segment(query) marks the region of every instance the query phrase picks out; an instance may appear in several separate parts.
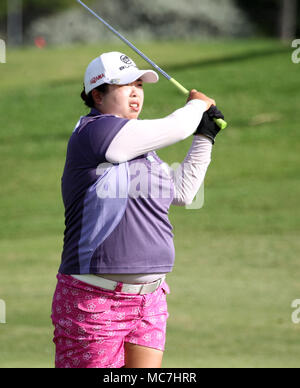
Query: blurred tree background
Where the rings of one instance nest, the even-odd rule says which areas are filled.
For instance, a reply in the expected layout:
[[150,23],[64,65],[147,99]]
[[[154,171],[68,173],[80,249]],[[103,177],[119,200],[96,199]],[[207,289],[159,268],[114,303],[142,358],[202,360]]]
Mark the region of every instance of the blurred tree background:
[[299,0],[254,0],[250,1],[240,0],[236,0],[236,4],[245,11],[256,28],[256,34],[266,36],[279,37],[283,40],[293,39],[298,34],[300,34],[300,8],[298,5]]
[[[28,26],[33,20],[39,17],[51,14],[51,13],[58,12],[67,7],[74,5],[74,0],[17,0],[17,4],[18,2],[22,3],[24,20],[25,21],[24,26]],[[1,0],[0,7],[0,15],[2,20],[6,16],[8,7],[10,3],[16,3],[16,0]]]
[[[115,25],[123,31],[141,39],[204,38],[212,36],[237,37],[249,36],[278,37],[285,41],[295,38],[300,32],[300,8],[297,0],[254,0],[250,1],[242,0],[190,0],[186,2],[179,0],[153,0],[149,3],[145,0],[86,0],[87,4],[95,9],[109,20],[113,20]],[[2,39],[10,35],[9,44],[30,44],[34,40],[34,36],[43,35],[49,44],[60,44],[78,42],[89,42],[97,40],[101,37],[105,40],[112,37],[102,32],[100,37],[95,35],[95,29],[99,32],[99,23],[79,7],[75,0],[1,0],[0,7],[0,32]]]

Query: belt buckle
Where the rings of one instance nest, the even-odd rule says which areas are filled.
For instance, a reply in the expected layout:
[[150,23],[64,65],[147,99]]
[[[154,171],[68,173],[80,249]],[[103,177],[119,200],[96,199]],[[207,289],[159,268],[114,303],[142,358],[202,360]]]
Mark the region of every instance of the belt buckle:
[[147,294],[152,293],[158,289],[163,282],[164,280],[164,278],[163,278],[149,284],[144,284],[142,285],[139,293],[141,295],[143,295]]

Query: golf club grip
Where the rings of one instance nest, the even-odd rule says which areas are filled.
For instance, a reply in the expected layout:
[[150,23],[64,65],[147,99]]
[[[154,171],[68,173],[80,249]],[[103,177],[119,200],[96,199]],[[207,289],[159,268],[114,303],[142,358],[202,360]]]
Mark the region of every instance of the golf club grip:
[[[189,95],[189,91],[186,88],[173,78],[170,78],[171,83],[175,86],[182,92],[187,96]],[[214,120],[216,124],[221,128],[219,129],[225,129],[227,126],[228,125],[227,122],[222,119],[219,119],[215,118]]]

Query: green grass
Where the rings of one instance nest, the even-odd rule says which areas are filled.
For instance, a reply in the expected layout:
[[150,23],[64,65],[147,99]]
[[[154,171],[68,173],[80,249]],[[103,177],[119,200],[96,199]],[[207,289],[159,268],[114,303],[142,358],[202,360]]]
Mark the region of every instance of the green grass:
[[[300,222],[299,199],[300,111],[296,108],[300,86],[299,67],[291,62],[292,50],[272,41],[244,41],[206,43],[166,42],[139,45],[143,51],[187,88],[196,88],[215,98],[230,125],[217,139],[205,184],[205,204],[202,210],[171,209],[170,218],[174,226],[176,253],[176,265],[168,280],[170,287],[168,333],[164,367],[299,367],[299,340],[300,326],[291,322],[291,302],[300,297],[299,283]],[[7,52],[7,64],[0,64],[1,84],[0,107],[0,250],[1,254],[0,299],[6,300],[6,324],[0,324],[0,367],[53,367],[54,350],[50,317],[51,301],[61,254],[64,224],[60,185],[68,139],[79,116],[87,112],[79,98],[84,70],[88,62],[102,51],[121,50],[135,58],[139,65],[145,66],[142,60],[122,45],[114,46],[80,46],[39,50],[31,48]],[[146,97],[143,118],[163,117],[184,104],[184,99],[168,81],[162,78],[158,85],[145,85]],[[189,140],[160,151],[160,156],[170,164],[182,160],[190,145]]]

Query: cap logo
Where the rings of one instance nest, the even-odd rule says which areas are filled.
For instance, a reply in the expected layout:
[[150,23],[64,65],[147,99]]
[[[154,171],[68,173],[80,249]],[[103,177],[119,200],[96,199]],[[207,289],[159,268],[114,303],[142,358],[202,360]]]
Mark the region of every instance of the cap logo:
[[94,77],[90,80],[90,84],[94,84],[99,80],[103,78],[104,78],[105,75],[103,73],[99,75]]
[[112,84],[118,84],[122,81],[119,79],[111,79],[110,82]]
[[128,65],[133,65],[133,61],[127,56],[126,55],[122,55],[120,58],[122,62],[123,62]]
[[119,67],[120,72],[121,71],[127,69],[131,67],[136,67],[135,63],[127,56],[126,55],[122,55],[120,58],[120,60],[126,65]]

